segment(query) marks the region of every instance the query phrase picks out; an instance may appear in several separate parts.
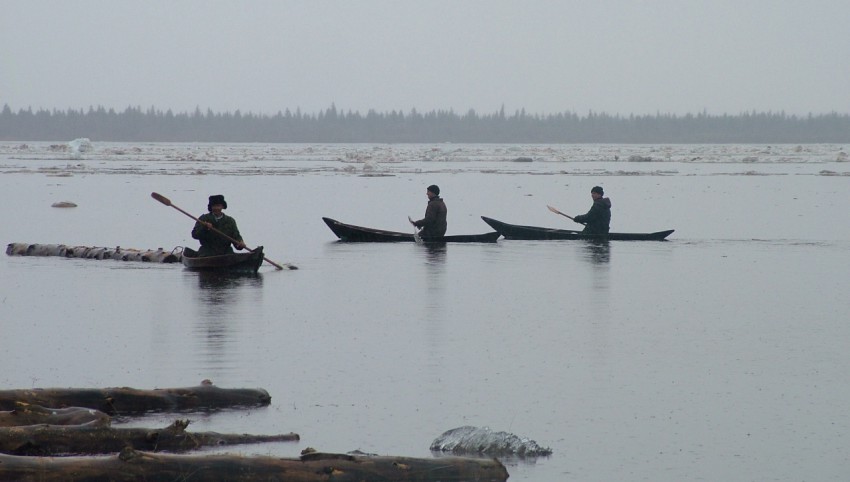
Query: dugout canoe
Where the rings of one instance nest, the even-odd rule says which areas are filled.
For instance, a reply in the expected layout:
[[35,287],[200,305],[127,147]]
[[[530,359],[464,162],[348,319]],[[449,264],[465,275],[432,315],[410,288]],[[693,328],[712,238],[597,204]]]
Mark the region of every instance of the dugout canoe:
[[[323,220],[331,230],[341,241],[350,242],[415,242],[413,233],[404,233],[357,226],[343,223],[323,216]],[[495,243],[500,236],[499,232],[492,232],[483,234],[465,235],[454,235],[439,237],[422,237],[422,241],[426,243]]]
[[243,273],[253,273],[257,272],[264,259],[263,251],[263,247],[259,246],[251,252],[209,256],[198,256],[198,252],[190,248],[184,248],[182,255],[182,262],[185,267],[191,270],[200,271],[236,272]]
[[487,217],[482,216],[483,220],[506,239],[521,240],[614,240],[637,241],[663,241],[675,230],[668,230],[649,233],[619,233],[597,234],[588,234],[578,231],[510,224]]

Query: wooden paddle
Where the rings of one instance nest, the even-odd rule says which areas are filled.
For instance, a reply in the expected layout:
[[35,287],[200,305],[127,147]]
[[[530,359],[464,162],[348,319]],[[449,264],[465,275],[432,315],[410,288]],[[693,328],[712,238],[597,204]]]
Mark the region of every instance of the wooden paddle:
[[[566,217],[574,221],[576,220],[572,217],[564,213],[549,205],[547,205],[547,208],[552,212]],[[579,223],[582,224],[586,224],[584,223]]]
[[[185,211],[179,207],[171,203],[169,199],[153,191],[150,196],[163,204],[174,208],[198,222],[201,222],[200,219]],[[281,265],[263,256],[263,259],[274,266],[279,270],[289,269],[290,270],[299,269],[295,266],[290,264]],[[212,227],[210,229],[234,243],[240,242],[217,229]],[[255,252],[250,248],[246,247],[244,248],[250,252]]]

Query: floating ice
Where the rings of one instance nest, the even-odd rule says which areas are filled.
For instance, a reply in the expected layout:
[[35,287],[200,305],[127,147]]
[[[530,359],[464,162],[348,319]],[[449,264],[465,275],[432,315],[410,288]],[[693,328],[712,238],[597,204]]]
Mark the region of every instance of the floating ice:
[[523,456],[540,456],[551,455],[552,451],[549,447],[541,447],[533,440],[522,438],[506,432],[495,432],[487,427],[462,426],[445,432],[434,440],[429,448],[433,451],[450,452],[456,454],[512,455]]
[[82,154],[89,152],[93,150],[93,146],[89,138],[78,138],[68,143],[69,151],[72,159],[78,159],[82,158]]

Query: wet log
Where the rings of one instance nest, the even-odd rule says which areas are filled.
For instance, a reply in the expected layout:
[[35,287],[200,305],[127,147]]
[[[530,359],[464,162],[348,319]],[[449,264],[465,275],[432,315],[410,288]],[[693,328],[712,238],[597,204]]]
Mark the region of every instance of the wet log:
[[189,420],[177,420],[171,425],[162,429],[134,428],[115,428],[91,423],[82,425],[58,426],[44,424],[15,427],[0,427],[0,452],[12,455],[43,456],[68,455],[91,455],[117,453],[126,447],[149,451],[185,452],[207,446],[218,446],[300,440],[299,435],[294,433],[273,435],[225,434],[214,432],[186,432]]
[[505,482],[509,476],[505,467],[495,459],[481,459],[452,457],[429,459],[383,456],[361,456],[313,453],[299,459],[267,457],[248,457],[236,455],[175,455],[153,454],[126,449],[116,456],[96,457],[40,458],[0,455],[0,480],[14,480],[22,482],[89,481],[188,480],[199,482],[226,480],[236,482],[271,480],[291,482],[391,482],[445,482],[456,481],[479,482]]
[[41,424],[60,425],[77,425],[91,423],[105,426],[110,424],[111,420],[110,416],[98,410],[81,407],[55,408],[48,408],[37,405],[32,405],[24,403],[18,403],[15,409],[10,411],[0,411],[0,427],[9,427]]
[[245,407],[266,406],[270,404],[271,398],[265,389],[234,389],[218,388],[206,379],[198,387],[155,389],[147,390],[124,387],[93,389],[57,388],[0,390],[0,410],[14,410],[17,402],[48,407],[83,407],[99,410],[110,415],[130,415],[161,411],[206,410],[233,407]]

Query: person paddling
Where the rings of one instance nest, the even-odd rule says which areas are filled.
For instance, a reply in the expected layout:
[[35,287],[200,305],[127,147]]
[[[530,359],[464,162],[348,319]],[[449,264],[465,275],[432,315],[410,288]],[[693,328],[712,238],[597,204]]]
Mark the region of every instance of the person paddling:
[[582,232],[589,234],[608,234],[611,216],[611,203],[610,199],[604,196],[603,188],[599,186],[594,186],[591,190],[591,195],[593,203],[589,211],[585,214],[576,216],[572,218],[575,222],[586,225]]
[[[208,213],[201,215],[198,219],[191,233],[192,237],[200,241],[201,246],[198,252],[200,256],[211,256],[234,253],[231,244],[240,250],[245,249],[246,246],[238,229],[235,219],[222,212],[228,207],[223,195],[209,195]],[[232,241],[213,230],[217,230],[236,241]]]
[[440,189],[437,185],[432,185],[427,188],[426,193],[429,200],[426,210],[424,218],[416,221],[412,221],[413,225],[421,229],[418,234],[423,237],[440,237],[444,236],[447,230],[447,209],[443,199],[439,197]]

